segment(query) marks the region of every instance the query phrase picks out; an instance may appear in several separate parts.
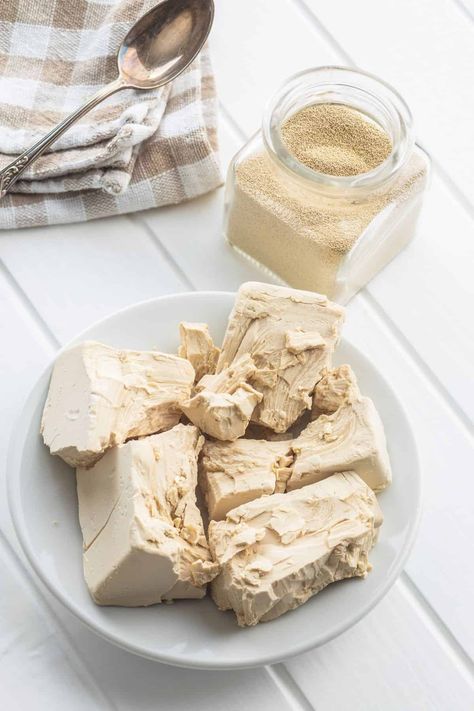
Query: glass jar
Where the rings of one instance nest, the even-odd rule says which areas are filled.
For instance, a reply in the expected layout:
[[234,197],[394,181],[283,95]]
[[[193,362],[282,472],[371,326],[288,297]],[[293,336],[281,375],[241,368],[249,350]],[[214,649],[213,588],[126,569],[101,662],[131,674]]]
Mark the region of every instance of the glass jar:
[[[341,67],[322,67],[303,72],[290,79],[270,102],[264,114],[262,128],[237,154],[230,165],[226,187],[225,235],[231,245],[290,286],[320,292],[344,304],[379,271],[412,239],[429,175],[430,160],[427,154],[414,143],[411,114],[403,99],[392,87],[369,73]],[[287,119],[305,107],[319,103],[343,105],[361,112],[385,131],[392,140],[392,151],[385,161],[369,172],[348,176],[335,176],[317,172],[299,161],[288,151],[282,139],[281,128]]]

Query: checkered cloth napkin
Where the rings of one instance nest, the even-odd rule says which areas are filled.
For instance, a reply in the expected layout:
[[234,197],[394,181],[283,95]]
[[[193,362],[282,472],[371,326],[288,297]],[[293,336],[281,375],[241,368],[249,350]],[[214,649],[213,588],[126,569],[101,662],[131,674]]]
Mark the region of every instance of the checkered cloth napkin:
[[[170,85],[151,91],[124,90],[112,96],[78,122],[23,174],[0,204],[0,229],[81,221],[179,202],[207,192],[222,183],[217,154],[215,89],[208,51],[206,47],[191,66]],[[0,169],[6,165],[99,89],[117,76],[116,52],[123,37],[138,18],[156,4],[156,0],[0,0]]]

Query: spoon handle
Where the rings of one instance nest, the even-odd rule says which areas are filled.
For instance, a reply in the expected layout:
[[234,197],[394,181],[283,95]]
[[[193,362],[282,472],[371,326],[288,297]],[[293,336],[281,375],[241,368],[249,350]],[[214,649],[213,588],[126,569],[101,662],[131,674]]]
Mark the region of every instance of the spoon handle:
[[119,77],[96,93],[84,104],[74,112],[67,117],[42,138],[29,148],[13,161],[0,171],[0,199],[3,198],[23,172],[54,142],[78,120],[105,99],[111,95],[122,89],[127,88],[127,84]]

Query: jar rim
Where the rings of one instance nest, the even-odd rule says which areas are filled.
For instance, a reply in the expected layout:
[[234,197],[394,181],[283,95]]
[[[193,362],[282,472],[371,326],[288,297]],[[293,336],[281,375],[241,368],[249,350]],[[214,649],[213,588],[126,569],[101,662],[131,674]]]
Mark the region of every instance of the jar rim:
[[[388,83],[371,73],[345,66],[323,66],[308,69],[291,76],[268,102],[264,112],[262,130],[265,145],[271,157],[293,175],[310,182],[316,188],[336,193],[342,190],[356,194],[368,189],[378,187],[391,180],[408,159],[414,146],[413,121],[409,107],[401,95]],[[387,123],[385,127],[392,141],[392,150],[383,162],[368,172],[347,176],[336,176],[320,172],[299,161],[287,148],[281,136],[281,127],[286,118],[295,113],[294,106],[303,100],[299,108],[318,103],[339,103],[361,110],[361,105],[382,113]],[[317,102],[317,96],[331,91],[336,99]],[[363,111],[380,124],[379,120],[368,110]]]

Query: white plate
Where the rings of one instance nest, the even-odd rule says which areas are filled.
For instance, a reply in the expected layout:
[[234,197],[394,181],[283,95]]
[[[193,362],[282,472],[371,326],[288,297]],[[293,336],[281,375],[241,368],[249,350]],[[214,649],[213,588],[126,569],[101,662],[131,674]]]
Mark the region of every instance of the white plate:
[[[219,611],[209,598],[199,601],[180,601],[174,604],[140,608],[99,607],[92,602],[83,579],[81,558],[82,542],[78,521],[74,472],[58,458],[50,456],[39,435],[40,420],[51,370],[51,365],[37,383],[27,401],[11,442],[8,467],[9,501],[16,530],[24,551],[37,574],[59,600],[92,629],[115,644],[145,657],[180,666],[203,668],[237,668],[277,662],[322,644],[337,636],[363,617],[387,592],[401,571],[413,542],[420,510],[420,475],[415,443],[402,407],[376,367],[344,339],[337,351],[337,361],[350,363],[358,376],[362,391],[373,398],[384,422],[393,469],[394,484],[379,497],[385,518],[379,541],[371,554],[373,570],[365,580],[354,579],[331,585],[304,605],[274,621],[245,629],[237,627],[233,613]],[[235,295],[226,293],[192,293],[159,298],[130,307],[100,322],[81,334],[76,340],[95,339],[117,347],[145,349],[156,348],[168,352],[176,352],[178,341],[178,323],[182,320],[207,322],[216,341],[221,341]]]

